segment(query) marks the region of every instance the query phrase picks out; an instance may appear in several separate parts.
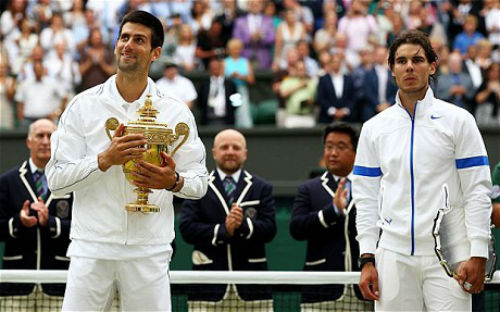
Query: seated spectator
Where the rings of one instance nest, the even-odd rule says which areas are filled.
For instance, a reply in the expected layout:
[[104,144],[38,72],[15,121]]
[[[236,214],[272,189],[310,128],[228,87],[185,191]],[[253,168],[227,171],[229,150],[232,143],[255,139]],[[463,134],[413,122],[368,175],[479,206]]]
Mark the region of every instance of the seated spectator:
[[471,102],[475,93],[472,81],[469,75],[463,70],[462,63],[462,58],[459,52],[453,52],[448,58],[449,73],[440,75],[437,84],[436,92],[436,97],[471,111]]
[[484,81],[478,89],[475,96],[476,106],[474,113],[478,125],[491,125],[496,126],[500,125],[500,116],[499,112],[500,102],[500,63],[492,63],[488,68],[486,72]]
[[429,10],[433,6],[427,6],[429,7],[424,6],[422,1],[418,0],[411,1],[412,6],[415,2],[417,4],[416,11],[418,21],[414,28],[408,27],[408,29],[417,29],[425,33],[429,36],[435,36],[441,38],[444,44],[448,45],[448,40],[446,32],[444,28],[441,23],[434,18]]
[[476,62],[477,56],[478,45],[472,45],[468,47],[467,52],[463,57],[464,59],[463,65],[465,70],[471,78],[475,90],[481,85],[483,78],[483,74],[481,66]]
[[478,25],[477,17],[472,15],[468,15],[465,19],[463,26],[463,31],[456,36],[453,45],[453,50],[459,52],[463,55],[466,54],[468,46],[476,44],[480,40],[484,38],[484,36],[476,30]]
[[241,104],[236,112],[235,119],[235,125],[238,127],[243,127],[247,128],[251,127],[253,123],[250,111],[250,106],[248,86],[249,84],[253,84],[255,81],[253,70],[249,62],[246,58],[239,56],[243,48],[243,43],[238,39],[231,39],[227,45],[227,50],[228,56],[224,61],[225,76],[230,79],[235,83],[237,90],[241,97]]
[[[215,15],[217,19],[221,21],[222,27],[221,38],[226,46],[228,42],[232,37],[234,28],[234,24],[236,19],[245,13],[239,9],[236,3],[236,0],[225,0],[220,2],[221,6],[219,11]],[[211,4],[214,5],[214,1],[212,1]]]
[[19,28],[11,34],[6,42],[8,46],[9,57],[11,66],[11,71],[13,75],[17,75],[21,71],[22,67],[29,58],[31,54],[34,47],[38,44],[39,38],[38,34],[36,32],[36,23],[31,22],[28,18],[22,18],[18,24]]
[[317,103],[320,109],[318,122],[327,124],[333,121],[349,120],[354,106],[355,92],[354,84],[351,77],[342,73],[341,68],[342,70],[343,56],[339,53],[332,54],[330,72],[320,78],[317,90]]
[[66,45],[68,50],[72,52],[72,54],[75,49],[75,44],[73,38],[72,33],[64,24],[63,17],[58,13],[54,13],[51,19],[50,27],[47,27],[42,30],[40,34],[40,43],[46,53],[51,52],[54,48],[56,43],[60,42],[64,42]]
[[11,32],[15,30],[18,24],[18,22],[27,16],[26,12],[27,2],[26,0],[9,0],[7,6],[7,10],[3,11],[0,16],[0,33],[5,40],[10,36]]
[[318,54],[322,51],[326,50],[328,51],[333,48],[335,40],[335,36],[337,32],[337,15],[335,11],[329,11],[325,12],[325,16],[324,20],[323,27],[315,32],[314,39],[314,51]]
[[189,79],[179,74],[177,64],[173,63],[168,63],[165,65],[163,77],[156,81],[156,87],[167,96],[176,98],[183,102],[191,109],[193,108],[193,104],[197,97],[198,96],[193,84]]
[[279,24],[276,34],[276,40],[274,57],[273,66],[273,70],[278,70],[278,68],[286,68],[286,57],[289,49],[295,48],[297,43],[301,40],[306,40],[306,31],[304,25],[300,22],[296,20],[296,15],[294,11],[290,9],[285,11],[285,18],[283,22]]
[[173,62],[177,64],[181,68],[187,71],[190,71],[194,69],[198,66],[198,60],[195,56],[196,48],[196,41],[191,28],[190,24],[181,24],[179,31],[179,38],[176,46],[175,51],[172,56]]
[[317,78],[310,78],[307,73],[304,61],[298,61],[290,71],[289,75],[283,81],[280,86],[280,94],[285,100],[285,109],[286,113],[284,117],[283,124],[284,128],[309,127],[315,126],[315,118],[313,114],[314,103],[317,86]]
[[480,67],[483,72],[491,65],[492,61],[492,51],[493,47],[491,43],[486,39],[481,39],[483,40],[479,40],[475,46],[477,47],[477,55],[475,59],[476,64]]
[[[500,0],[489,0],[489,7],[485,15],[485,24],[488,35],[489,42],[493,45],[500,46]],[[485,5],[486,7],[486,0]]]
[[282,2],[285,10],[291,10],[295,13],[296,17],[296,21],[297,21],[303,24],[305,28],[306,34],[312,34],[314,30],[314,16],[310,8],[300,4],[301,1],[293,0],[283,0]]
[[352,51],[357,52],[375,38],[374,35],[378,32],[378,27],[375,18],[371,15],[367,15],[367,8],[361,0],[353,0],[349,8],[347,15],[341,18],[338,25],[338,32],[344,33],[347,37],[347,45],[346,49]]
[[[271,186],[268,182],[244,169],[247,158],[247,147],[245,138],[239,131],[227,129],[220,132],[215,136],[212,152],[216,167],[210,174],[208,191],[204,197],[198,200],[185,200],[180,218],[180,232],[185,241],[194,246],[192,254],[193,270],[211,271],[215,270],[230,271],[267,271],[266,246],[276,235],[275,204]],[[250,311],[273,312],[273,305],[271,287],[267,285],[249,285],[219,284],[198,286],[188,295],[188,310],[192,312],[213,311]]]
[[308,42],[304,40],[302,40],[297,43],[297,51],[299,55],[299,59],[303,61],[305,64],[308,76],[313,77],[317,76],[319,69],[317,61],[310,56],[310,50]]
[[230,99],[232,95],[237,93],[236,86],[232,80],[224,77],[224,71],[222,61],[216,58],[212,58],[209,63],[209,77],[202,80],[199,87],[198,94],[198,104],[200,112],[200,125],[234,125],[235,121],[235,108]]
[[14,128],[14,111],[13,100],[16,86],[15,79],[8,75],[8,66],[4,60],[0,59],[0,130],[6,129],[8,130]]
[[37,45],[32,49],[30,57],[22,66],[21,70],[17,76],[17,80],[18,82],[22,82],[28,80],[34,80],[35,78],[33,64],[38,61],[43,62],[45,54],[41,45]]
[[248,2],[248,7],[249,13],[242,17],[237,18],[233,30],[233,37],[242,41],[244,45],[242,56],[247,58],[250,62],[255,64],[257,69],[269,69],[272,63],[272,58],[271,49],[275,40],[275,31],[273,26],[273,22],[271,18],[262,14],[263,6],[263,0],[252,0]]
[[41,61],[36,61],[33,65],[35,76],[35,80],[27,80],[21,83],[15,95],[15,99],[17,104],[17,117],[22,126],[26,128],[34,121],[41,118],[45,118],[56,121],[64,110],[67,99],[63,89],[57,82],[46,75],[46,70]]
[[194,34],[197,35],[202,32],[210,29],[214,15],[214,14],[209,5],[209,1],[197,0],[192,2],[191,15],[190,23]]
[[80,86],[81,91],[105,82],[115,71],[115,68],[113,55],[106,47],[102,39],[102,35],[100,29],[95,28],[90,31],[87,45],[84,49],[82,53],[79,68],[82,81]]
[[216,18],[211,24],[209,29],[200,31],[197,36],[197,45],[196,49],[195,56],[202,61],[205,69],[207,69],[209,60],[214,57],[223,58],[225,51],[224,49],[225,45],[223,40],[221,36],[222,28],[222,21]]
[[74,61],[71,55],[67,50],[64,42],[58,42],[55,46],[54,51],[48,55],[44,62],[44,65],[47,69],[47,74],[58,83],[61,88],[63,88],[67,98],[72,98],[75,93],[75,88],[80,85],[81,81],[81,75],[80,75],[78,63]]
[[364,122],[376,114],[384,110],[395,103],[395,98],[398,88],[393,79],[392,78],[391,72],[388,66],[388,57],[387,48],[384,46],[377,46],[374,51],[374,59],[375,63],[373,68],[366,73],[363,85],[365,89],[368,102],[368,110],[362,115],[361,122]]

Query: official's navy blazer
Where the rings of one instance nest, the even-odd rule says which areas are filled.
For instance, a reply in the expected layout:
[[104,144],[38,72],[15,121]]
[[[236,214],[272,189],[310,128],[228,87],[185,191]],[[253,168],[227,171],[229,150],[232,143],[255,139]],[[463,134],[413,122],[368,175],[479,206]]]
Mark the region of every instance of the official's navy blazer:
[[[351,202],[347,208],[349,212],[347,216],[336,213],[333,207],[333,199],[338,184],[330,173],[326,172],[323,175],[307,181],[299,186],[293,205],[290,227],[291,235],[298,241],[307,240],[307,250],[304,271],[359,271],[357,260],[359,256],[359,246],[356,240],[355,216],[356,211]],[[339,299],[344,291],[344,285],[315,285],[302,287],[302,302],[314,302],[329,301]],[[361,299],[362,295],[355,286],[356,295]],[[351,266],[346,268],[346,262]]]
[[[271,185],[258,176],[254,176],[242,169],[237,186],[235,200],[243,210],[245,219],[231,238],[226,236],[225,220],[230,208],[227,204],[227,200],[222,182],[216,170],[211,173],[209,180],[209,187],[206,195],[201,200],[185,200],[180,218],[180,232],[185,241],[194,245],[192,258],[194,270],[251,271],[262,271],[267,270],[267,263],[265,245],[273,239],[276,233],[275,212],[275,204]],[[227,285],[203,285],[195,288],[189,296],[189,300],[218,301],[222,299],[226,291]],[[236,285],[239,296],[245,300],[263,300],[272,298],[270,286],[242,285]]]
[[[47,227],[42,227],[38,225],[29,228],[22,226],[19,215],[25,201],[28,200],[32,203],[37,201],[35,184],[28,160],[20,166],[10,170],[0,176],[0,240],[5,242],[5,250],[3,258],[3,269],[58,270],[67,270],[69,263],[66,253],[69,242],[69,232],[71,220],[72,196],[55,197],[49,191],[45,198],[45,202],[49,209],[49,218]],[[0,296],[29,294],[33,290],[34,284],[24,284],[0,283]],[[43,284],[42,287],[44,292],[50,295],[64,295],[65,284]]]
[[[349,108],[351,112],[351,116],[354,113],[355,93],[354,83],[352,77],[348,75],[343,75],[344,79],[342,98],[337,98],[331,76],[330,74],[324,74],[319,80],[317,90],[317,103],[320,108],[320,113],[318,119],[318,123],[331,123],[333,120],[333,116],[328,115],[328,111],[331,107],[335,107],[336,109]],[[346,120],[350,120],[350,116],[346,116]]]

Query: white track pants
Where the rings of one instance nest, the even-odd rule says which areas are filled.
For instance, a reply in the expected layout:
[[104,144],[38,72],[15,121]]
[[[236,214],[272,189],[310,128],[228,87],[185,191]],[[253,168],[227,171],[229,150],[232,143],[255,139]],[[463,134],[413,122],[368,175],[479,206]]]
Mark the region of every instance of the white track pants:
[[100,311],[109,310],[115,293],[115,285],[119,290],[121,311],[171,311],[170,282],[168,271],[169,267],[169,255],[162,254],[154,257],[129,260],[105,260],[77,257],[72,257],[71,259],[63,305],[63,311]]
[[439,263],[436,256],[408,256],[378,247],[376,254],[376,265],[379,277],[379,291],[380,299],[375,302],[375,311],[471,311],[471,295],[463,291],[456,280],[447,276],[444,270]]

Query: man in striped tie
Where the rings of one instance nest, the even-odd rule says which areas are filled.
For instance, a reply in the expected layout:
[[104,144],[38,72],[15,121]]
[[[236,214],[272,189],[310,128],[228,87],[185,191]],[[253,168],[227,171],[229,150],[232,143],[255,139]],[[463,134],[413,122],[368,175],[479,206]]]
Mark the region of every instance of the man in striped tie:
[[[215,136],[212,154],[217,168],[210,175],[208,192],[201,200],[185,200],[180,219],[180,231],[185,241],[194,245],[193,257],[193,270],[255,271],[267,270],[265,244],[271,241],[276,234],[275,209],[272,187],[269,183],[243,169],[247,156],[246,140],[240,132],[228,128]],[[198,287],[189,296],[189,311],[249,311],[272,311],[272,299],[270,286],[242,285],[219,285]]]
[[[72,195],[68,195],[57,197],[52,194],[48,188],[47,182],[44,171],[51,155],[50,138],[56,127],[54,123],[47,119],[39,119],[30,125],[26,142],[30,157],[19,166],[8,171],[0,176],[0,241],[5,241],[5,252],[3,258],[3,269],[27,269],[42,270],[55,269],[64,270],[68,268],[69,260],[66,256],[66,252],[69,242],[69,233],[71,218]],[[0,311],[38,310],[45,306],[49,310],[61,310],[64,288],[64,284],[44,284],[42,285],[1,283],[0,288]]]

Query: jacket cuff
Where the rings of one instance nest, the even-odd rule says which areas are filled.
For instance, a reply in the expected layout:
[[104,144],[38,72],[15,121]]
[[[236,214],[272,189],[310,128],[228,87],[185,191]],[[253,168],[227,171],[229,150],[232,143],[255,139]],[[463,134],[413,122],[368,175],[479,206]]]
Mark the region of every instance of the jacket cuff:
[[361,255],[365,253],[375,254],[378,239],[376,238],[378,237],[368,237],[370,236],[360,237],[359,236],[355,238],[358,240],[359,244],[360,251],[359,255]]
[[241,226],[236,230],[236,232],[239,237],[243,237],[246,239],[250,239],[253,233],[254,229],[253,223],[252,222],[250,218],[245,218],[242,222]]
[[52,238],[54,238],[54,239],[59,237],[61,233],[61,223],[60,218],[59,218],[55,216],[49,216],[48,227],[48,229]]
[[470,240],[471,248],[471,252],[470,256],[473,257],[477,257],[488,258],[488,240],[486,239],[479,238],[475,238]]
[[226,230],[224,222],[223,224],[216,224],[214,228],[213,237],[211,243],[215,247],[225,242],[227,238],[226,235]]
[[337,222],[342,216],[337,214],[334,209],[332,205],[328,204],[326,207],[319,211],[318,216],[319,219],[321,224],[326,228],[327,228],[336,224]]
[[17,236],[19,229],[21,222],[20,224],[20,219],[18,215],[15,216],[10,218],[8,222],[9,235],[13,238],[17,238]]

